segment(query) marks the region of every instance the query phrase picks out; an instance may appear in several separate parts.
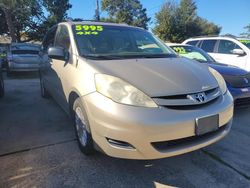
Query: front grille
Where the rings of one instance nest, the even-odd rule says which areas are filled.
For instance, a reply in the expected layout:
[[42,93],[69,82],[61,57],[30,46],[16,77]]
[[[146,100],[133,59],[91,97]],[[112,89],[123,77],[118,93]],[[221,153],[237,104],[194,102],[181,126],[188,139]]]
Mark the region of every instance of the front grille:
[[180,105],[174,106],[162,106],[167,108],[169,108],[167,109],[180,110],[193,110],[197,109],[211,105],[217,101],[219,99],[217,98],[215,99],[210,101],[206,103],[204,103],[197,105],[186,105],[178,106]]
[[[173,109],[189,109],[200,108],[198,107],[209,105],[216,101],[221,95],[220,89],[217,87],[215,88],[210,89],[195,93],[182,94],[167,96],[163,96],[153,97],[154,101],[160,106]],[[201,95],[204,97],[201,101],[197,99],[197,95],[203,94]]]
[[221,127],[217,130],[200,136],[193,136],[185,138],[174,140],[168,141],[156,142],[152,142],[151,145],[157,150],[161,152],[168,151],[168,150],[181,148],[185,146],[195,144],[193,143],[201,142],[203,141],[211,138],[222,133],[222,132],[228,128],[229,124],[228,124]]
[[[173,99],[171,100],[178,99],[187,99],[187,95],[193,94],[195,93],[191,93],[187,94],[178,95],[168,96],[161,96],[156,98],[163,99],[168,99],[166,100]],[[217,88],[215,88],[208,90],[204,91],[205,94],[208,95],[214,92]]]
[[243,88],[250,87],[250,72],[249,74],[237,76],[232,76],[224,75],[224,78],[228,84],[230,84],[232,87],[237,88]]

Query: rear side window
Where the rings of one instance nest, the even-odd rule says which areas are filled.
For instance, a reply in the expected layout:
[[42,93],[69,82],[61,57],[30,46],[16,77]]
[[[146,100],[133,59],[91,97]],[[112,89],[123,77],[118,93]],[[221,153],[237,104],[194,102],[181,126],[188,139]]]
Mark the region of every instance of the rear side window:
[[220,40],[218,49],[218,53],[227,54],[233,54],[232,50],[233,51],[235,49],[241,49],[241,47],[240,47],[235,43],[231,41],[225,40]]
[[204,51],[209,52],[214,52],[215,44],[216,44],[216,40],[203,40],[202,43],[201,47]]
[[196,40],[194,41],[190,41],[186,43],[193,46],[196,46],[199,41],[200,40]]

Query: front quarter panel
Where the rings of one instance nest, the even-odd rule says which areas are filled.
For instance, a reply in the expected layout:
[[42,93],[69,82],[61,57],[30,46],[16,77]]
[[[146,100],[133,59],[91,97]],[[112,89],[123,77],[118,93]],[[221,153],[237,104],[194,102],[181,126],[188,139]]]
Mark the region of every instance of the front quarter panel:
[[65,91],[67,96],[68,101],[70,93],[73,92],[77,93],[79,96],[80,97],[81,97],[96,91],[94,75],[98,72],[92,66],[87,63],[86,59],[84,59],[78,56],[75,66],[71,66],[68,71],[69,76],[68,80],[68,84],[67,91]]

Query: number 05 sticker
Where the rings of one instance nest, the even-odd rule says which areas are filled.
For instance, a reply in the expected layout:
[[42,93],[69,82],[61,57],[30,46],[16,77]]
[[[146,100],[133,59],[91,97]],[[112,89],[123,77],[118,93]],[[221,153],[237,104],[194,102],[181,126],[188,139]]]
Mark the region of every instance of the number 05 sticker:
[[103,26],[97,25],[77,25],[75,26],[76,34],[79,35],[98,35],[100,31],[101,33],[103,30]]

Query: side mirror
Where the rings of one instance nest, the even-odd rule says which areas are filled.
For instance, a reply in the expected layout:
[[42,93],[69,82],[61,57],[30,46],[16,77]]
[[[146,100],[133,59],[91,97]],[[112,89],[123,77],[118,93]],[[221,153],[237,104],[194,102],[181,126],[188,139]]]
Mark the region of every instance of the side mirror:
[[243,56],[245,55],[245,52],[241,49],[234,49],[233,48],[232,53],[236,55]]
[[66,60],[68,59],[68,55],[64,48],[60,47],[50,47],[48,50],[48,54],[49,58],[54,59],[62,60]]

